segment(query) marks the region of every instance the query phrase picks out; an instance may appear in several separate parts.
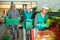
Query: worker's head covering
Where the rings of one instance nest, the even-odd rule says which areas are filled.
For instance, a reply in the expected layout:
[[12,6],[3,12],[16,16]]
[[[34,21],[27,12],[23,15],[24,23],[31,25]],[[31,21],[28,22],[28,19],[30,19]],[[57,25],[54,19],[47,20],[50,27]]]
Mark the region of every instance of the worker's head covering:
[[15,4],[11,4],[11,7],[15,7]]
[[43,9],[47,9],[48,11],[49,7],[48,4],[46,4],[42,6]]
[[26,9],[33,8],[29,5],[27,5]]

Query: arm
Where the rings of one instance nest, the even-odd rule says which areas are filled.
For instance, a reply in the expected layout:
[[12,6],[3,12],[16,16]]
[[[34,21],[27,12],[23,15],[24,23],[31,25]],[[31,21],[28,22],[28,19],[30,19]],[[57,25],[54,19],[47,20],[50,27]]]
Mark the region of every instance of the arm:
[[32,15],[31,17],[33,20],[34,16],[34,13],[32,11]]
[[20,17],[19,11],[17,9],[17,17]]
[[10,9],[7,14],[9,15],[7,15],[10,19],[11,17]]
[[35,16],[34,25],[37,26],[37,15]]
[[24,19],[25,21],[26,18],[25,11],[23,11]]
[[43,27],[48,28],[49,26],[49,24],[45,24],[41,23],[40,26]]
[[17,17],[19,21],[21,18],[18,10],[17,13]]

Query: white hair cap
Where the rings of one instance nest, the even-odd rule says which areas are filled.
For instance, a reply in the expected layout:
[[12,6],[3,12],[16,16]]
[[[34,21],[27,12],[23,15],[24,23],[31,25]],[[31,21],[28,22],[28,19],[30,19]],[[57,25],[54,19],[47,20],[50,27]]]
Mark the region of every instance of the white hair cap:
[[26,9],[33,8],[29,5],[27,5]]
[[46,3],[45,5],[42,6],[43,9],[47,9],[48,11],[49,7]]

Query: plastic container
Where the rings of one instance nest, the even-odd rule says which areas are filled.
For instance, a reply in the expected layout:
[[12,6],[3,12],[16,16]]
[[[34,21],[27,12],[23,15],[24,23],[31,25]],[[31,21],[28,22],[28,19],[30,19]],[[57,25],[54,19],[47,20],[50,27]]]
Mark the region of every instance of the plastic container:
[[21,18],[19,17],[18,17],[15,19],[9,19],[8,15],[7,17],[6,15],[6,25],[17,25],[21,22],[20,21]]
[[4,35],[6,36],[3,36],[2,40],[10,40],[10,36],[8,35]]
[[30,40],[55,40],[56,38],[56,36],[54,32],[49,30],[41,31],[37,31],[34,29],[32,29],[31,32],[31,37],[32,39]]

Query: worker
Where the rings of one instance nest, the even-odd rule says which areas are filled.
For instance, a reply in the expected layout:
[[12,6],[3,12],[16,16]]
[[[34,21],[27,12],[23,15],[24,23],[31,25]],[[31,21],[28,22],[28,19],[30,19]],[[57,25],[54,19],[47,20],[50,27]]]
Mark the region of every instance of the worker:
[[[15,19],[20,18],[20,16],[18,10],[16,10],[15,4],[11,4],[11,7],[9,11],[8,10],[8,15],[9,19]],[[11,23],[12,30],[13,40],[15,40],[15,31],[14,33],[15,29],[14,31],[15,27],[17,31],[17,36],[19,39],[19,30],[18,25],[17,25],[13,23],[12,25]]]
[[50,25],[45,23],[46,21],[49,17],[48,12],[49,8],[48,4],[46,4],[42,6],[42,8],[41,12],[40,12],[36,14],[34,23],[35,29],[40,30],[44,30],[48,28],[49,26]]
[[[27,29],[30,30],[27,28],[26,30],[27,25],[26,24],[27,20],[26,22],[27,19],[29,21],[33,19],[33,14],[32,9],[30,5],[27,5],[26,10],[25,9],[23,15],[24,13],[24,18],[23,27],[23,37],[24,35],[23,39],[26,40],[27,40],[26,37],[26,33]],[[33,24],[31,23],[30,27],[33,27],[31,25]],[[29,26],[29,23],[28,24]]]

